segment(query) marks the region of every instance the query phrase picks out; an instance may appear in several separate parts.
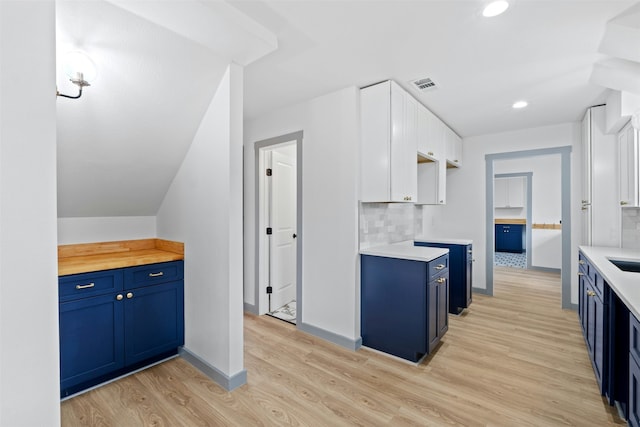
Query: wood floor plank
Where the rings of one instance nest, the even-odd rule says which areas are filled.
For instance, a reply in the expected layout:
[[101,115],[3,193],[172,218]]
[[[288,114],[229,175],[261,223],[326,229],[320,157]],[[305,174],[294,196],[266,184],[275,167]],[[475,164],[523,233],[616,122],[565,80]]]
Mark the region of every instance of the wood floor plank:
[[297,330],[295,326],[267,316],[244,315],[245,345],[244,362],[248,372],[248,383],[232,392],[225,391],[184,360],[176,358],[61,403],[62,425],[66,427],[85,426],[332,426],[610,426],[626,425],[600,395],[575,311],[560,309],[561,294],[559,274],[508,268],[496,268],[494,276],[494,298],[475,294],[472,306],[460,316],[450,316],[449,331],[434,353],[417,365],[365,348],[353,352]]

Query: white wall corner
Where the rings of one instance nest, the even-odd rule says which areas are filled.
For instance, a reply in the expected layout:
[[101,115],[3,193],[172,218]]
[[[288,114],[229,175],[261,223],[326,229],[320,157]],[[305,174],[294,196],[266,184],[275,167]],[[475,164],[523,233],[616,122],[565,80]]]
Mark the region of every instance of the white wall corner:
[[185,242],[185,349],[229,378],[243,371],[242,300],[242,95],[242,66],[230,64],[216,91],[180,168],[169,188],[157,215],[157,237]]
[[606,133],[609,134],[616,133],[621,130],[624,125],[628,122],[633,114],[640,110],[640,95],[618,90],[611,90],[606,100]]

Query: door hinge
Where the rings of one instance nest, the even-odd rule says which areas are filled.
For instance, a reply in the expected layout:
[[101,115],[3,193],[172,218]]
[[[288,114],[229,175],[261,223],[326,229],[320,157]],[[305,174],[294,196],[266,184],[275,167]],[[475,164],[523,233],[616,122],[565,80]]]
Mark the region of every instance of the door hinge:
[[272,176],[272,170],[271,168],[267,168],[266,171],[266,176]]
[[268,235],[272,235],[272,229],[271,227],[267,227],[266,230],[266,234]]
[[268,293],[266,294],[272,294],[273,288],[272,290],[272,286],[267,286],[266,292]]

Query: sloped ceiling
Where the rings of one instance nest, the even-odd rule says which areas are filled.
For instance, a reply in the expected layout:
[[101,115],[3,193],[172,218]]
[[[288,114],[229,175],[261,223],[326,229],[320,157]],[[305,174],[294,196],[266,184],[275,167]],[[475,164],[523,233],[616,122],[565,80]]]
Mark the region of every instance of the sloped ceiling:
[[62,70],[62,59],[67,52],[80,49],[88,53],[97,66],[98,77],[79,99],[57,98],[58,146],[58,217],[118,216],[155,215],[168,188],[185,156],[207,107],[230,61],[247,64],[276,48],[276,39],[269,31],[224,2],[203,0],[197,1],[128,2],[120,0],[60,1],[56,2],[58,66],[57,83],[60,92],[75,95],[78,89],[68,81]]
[[[278,36],[280,49],[247,67],[245,71],[245,120],[260,116],[269,110],[293,104],[350,85],[363,86],[389,78],[396,80],[462,136],[479,135],[579,120],[587,107],[601,102],[606,98],[605,88],[589,81],[593,64],[605,57],[598,49],[608,21],[632,5],[634,1],[608,0],[510,0],[511,6],[503,15],[488,19],[480,15],[487,0],[366,1],[289,1],[267,0],[263,2],[239,1],[233,4],[269,28]],[[419,93],[410,88],[409,81],[422,77],[432,77],[441,87],[432,92]],[[519,99],[529,100],[529,108],[514,111],[510,106]]]

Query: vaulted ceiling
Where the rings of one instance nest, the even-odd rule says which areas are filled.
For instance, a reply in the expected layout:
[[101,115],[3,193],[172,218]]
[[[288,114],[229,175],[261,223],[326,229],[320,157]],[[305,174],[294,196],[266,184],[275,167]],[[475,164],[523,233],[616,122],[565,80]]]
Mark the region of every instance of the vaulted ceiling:
[[[58,98],[58,200],[60,217],[85,216],[154,215],[189,146],[228,62],[232,60],[245,65],[245,120],[348,86],[362,86],[386,79],[395,79],[463,137],[579,120],[587,107],[604,101],[608,87],[616,88],[609,72],[592,77],[592,71],[615,61],[625,61],[628,76],[634,77],[635,61],[615,58],[617,45],[637,46],[638,15],[621,14],[636,2],[619,0],[513,0],[506,14],[490,19],[480,16],[485,0],[339,0],[273,1],[229,0],[85,1],[57,0],[57,54],[80,48],[90,53],[98,69],[98,77],[79,100]],[[426,76],[437,82],[438,89],[418,94],[408,82]],[[76,90],[59,71],[58,90],[72,94]],[[524,110],[512,110],[511,103],[524,98],[531,104]]]

